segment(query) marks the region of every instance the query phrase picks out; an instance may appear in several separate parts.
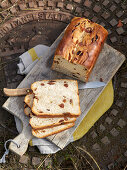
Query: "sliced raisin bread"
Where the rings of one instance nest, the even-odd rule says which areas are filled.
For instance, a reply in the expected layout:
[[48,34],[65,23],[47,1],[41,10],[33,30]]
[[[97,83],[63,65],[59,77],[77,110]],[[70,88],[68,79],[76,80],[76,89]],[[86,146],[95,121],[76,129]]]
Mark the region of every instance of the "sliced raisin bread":
[[30,124],[32,128],[37,129],[43,129],[49,127],[57,126],[63,124],[74,122],[76,121],[76,118],[74,117],[52,117],[54,118],[50,117],[38,117],[33,115],[30,108],[29,107],[25,107],[24,111],[26,115],[31,117],[29,121]]
[[77,81],[73,80],[61,79],[59,80],[45,80],[36,82],[31,85],[31,88],[34,94],[34,98],[33,102],[32,111],[35,115],[58,116],[79,116],[81,112],[80,109],[79,96],[78,89],[78,85]]
[[62,125],[49,128],[40,130],[34,129],[32,129],[32,132],[33,136],[37,137],[38,138],[44,138],[48,136],[50,136],[57,133],[61,132],[74,126],[74,123],[70,123]]
[[83,18],[79,17],[74,17],[66,30],[63,37],[56,50],[52,67],[52,69],[75,78],[80,80],[84,82],[88,81],[89,76],[93,68],[101,50],[106,39],[108,34],[108,32],[105,28],[98,24],[93,22],[88,19]]
[[[69,123],[71,122],[75,122],[76,120],[76,118],[74,117],[55,117],[47,116],[41,117],[43,116],[37,116],[33,115],[32,111],[31,113],[31,108],[26,105],[24,105],[25,109],[24,107],[24,112],[26,115],[31,117],[29,121],[30,124],[32,128],[36,129],[40,129],[50,127],[57,126],[63,124]],[[31,97],[32,99],[32,96]],[[30,101],[29,102],[30,104]]]
[[32,93],[30,93],[26,95],[24,101],[30,108],[32,107],[33,103],[34,94]]
[[37,129],[42,129],[55,126],[62,125],[68,123],[75,122],[76,120],[76,118],[74,117],[70,118],[72,117],[63,117],[49,118],[42,118],[34,116],[33,115],[29,122],[32,128]]

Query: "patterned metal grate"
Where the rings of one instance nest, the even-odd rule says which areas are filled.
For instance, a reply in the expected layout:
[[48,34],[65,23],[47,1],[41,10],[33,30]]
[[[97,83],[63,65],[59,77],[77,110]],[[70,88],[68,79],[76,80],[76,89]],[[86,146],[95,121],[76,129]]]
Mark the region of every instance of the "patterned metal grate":
[[[17,68],[18,56],[30,48],[38,44],[45,44],[50,46],[55,39],[59,35],[69,22],[73,16],[83,16],[92,20],[102,25],[108,30],[109,34],[107,41],[107,43],[115,48],[120,51],[127,56],[126,45],[127,47],[127,1],[115,0],[109,1],[111,0],[80,0],[46,1],[40,1],[42,0],[34,1],[20,1],[15,4],[16,0],[5,0],[0,2],[0,8],[1,10],[9,8],[9,10],[5,10],[4,12],[0,13],[0,17],[2,22],[0,28],[0,88],[6,87],[15,88],[25,76],[17,75]],[[127,163],[127,132],[126,134],[127,123],[127,63],[125,62],[118,72],[115,79],[115,96],[114,103],[110,109],[103,115],[83,138],[75,143],[75,145],[83,146],[95,157],[102,169],[120,169],[124,167]],[[10,118],[12,122],[8,125],[14,130],[10,125],[13,124],[14,125],[13,117],[11,116],[1,108],[0,109],[3,120]],[[2,105],[6,98],[2,96],[2,91],[0,91],[0,104]],[[1,135],[2,141],[3,139]],[[32,11],[30,10],[35,9]]]

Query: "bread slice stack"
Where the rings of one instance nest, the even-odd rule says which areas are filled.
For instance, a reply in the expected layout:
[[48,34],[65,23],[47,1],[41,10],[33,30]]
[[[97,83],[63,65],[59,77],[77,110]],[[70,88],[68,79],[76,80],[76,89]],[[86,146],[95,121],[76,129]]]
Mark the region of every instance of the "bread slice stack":
[[24,103],[25,101],[24,111],[27,116],[30,116],[30,120],[29,122],[32,128],[32,133],[35,137],[42,138],[61,132],[74,126],[76,119],[80,114],[81,113],[80,108],[79,97],[78,88],[78,84],[76,80],[61,79],[59,80],[44,80],[35,82],[31,85],[31,89],[33,91],[31,92],[25,96]]

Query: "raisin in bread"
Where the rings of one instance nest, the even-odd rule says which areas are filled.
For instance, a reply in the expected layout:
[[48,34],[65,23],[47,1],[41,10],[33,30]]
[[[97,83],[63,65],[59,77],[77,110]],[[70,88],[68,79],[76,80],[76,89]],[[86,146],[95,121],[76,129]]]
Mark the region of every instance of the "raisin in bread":
[[30,124],[32,128],[37,129],[43,129],[49,127],[57,126],[63,124],[74,122],[76,121],[76,118],[74,117],[38,117],[33,115],[31,111],[31,107],[30,109],[27,105],[27,107],[25,107],[24,111],[26,115],[31,117],[29,121]]
[[93,68],[101,50],[103,46],[105,40],[108,34],[107,30],[100,25],[97,24],[87,19],[78,17],[75,17],[71,22],[67,28],[61,41],[58,46],[56,50],[52,67],[52,69],[63,73],[80,80],[84,82],[88,81],[89,75]]
[[33,115],[29,122],[32,128],[37,129],[42,129],[50,127],[52,127],[65,124],[69,123],[77,121],[76,120],[76,118],[74,117],[63,117],[49,118],[42,118],[34,116]]
[[38,138],[44,138],[48,136],[50,136],[57,133],[61,132],[70,128],[74,126],[74,123],[70,123],[62,125],[49,128],[40,130],[34,129],[32,129],[32,132],[33,136],[37,137]]
[[31,88],[34,94],[34,98],[33,102],[32,111],[35,115],[58,116],[79,116],[81,112],[80,109],[79,98],[78,89],[78,85],[77,81],[73,80],[61,79],[59,80],[45,80],[36,82],[31,85]]

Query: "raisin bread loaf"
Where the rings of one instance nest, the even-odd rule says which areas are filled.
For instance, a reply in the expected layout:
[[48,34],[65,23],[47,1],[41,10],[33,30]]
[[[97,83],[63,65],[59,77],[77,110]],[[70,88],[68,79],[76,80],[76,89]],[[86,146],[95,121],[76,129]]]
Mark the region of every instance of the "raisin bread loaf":
[[67,28],[61,41],[58,46],[56,50],[52,67],[52,69],[63,73],[80,80],[84,82],[88,81],[89,76],[91,71],[94,66],[96,61],[103,46],[105,40],[108,34],[107,30],[100,25],[97,24],[87,19],[78,17],[75,17],[71,22]]
[[48,136],[50,136],[57,133],[61,132],[74,126],[74,123],[70,123],[62,125],[49,128],[40,130],[34,129],[32,129],[32,132],[33,136],[37,137],[38,138],[44,138]]
[[79,98],[78,89],[78,85],[77,81],[73,80],[62,79],[58,80],[45,80],[36,82],[31,85],[31,88],[34,94],[33,105],[31,109],[32,111],[35,115],[56,116],[69,116],[67,117],[74,116],[79,116],[81,112],[80,109]]

